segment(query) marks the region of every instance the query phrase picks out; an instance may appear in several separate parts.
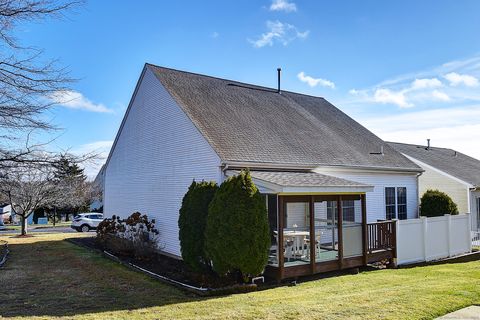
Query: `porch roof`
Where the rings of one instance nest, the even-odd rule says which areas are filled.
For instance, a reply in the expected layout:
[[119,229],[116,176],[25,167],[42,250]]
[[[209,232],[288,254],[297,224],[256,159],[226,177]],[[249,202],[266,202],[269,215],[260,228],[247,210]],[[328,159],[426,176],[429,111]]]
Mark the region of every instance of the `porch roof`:
[[[365,184],[333,176],[311,172],[268,171],[250,171],[253,180],[262,193],[346,193],[365,193],[373,190],[373,187]],[[234,170],[230,170],[225,173],[229,176],[234,175],[239,173],[239,171]]]

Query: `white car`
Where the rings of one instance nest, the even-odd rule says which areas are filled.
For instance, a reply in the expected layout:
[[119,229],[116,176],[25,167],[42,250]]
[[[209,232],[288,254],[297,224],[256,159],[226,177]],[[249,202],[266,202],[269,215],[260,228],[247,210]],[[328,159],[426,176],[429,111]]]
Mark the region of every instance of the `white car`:
[[72,221],[71,228],[79,232],[88,232],[88,231],[96,229],[98,227],[99,223],[103,221],[103,215],[98,213],[83,213],[74,217],[74,220]]

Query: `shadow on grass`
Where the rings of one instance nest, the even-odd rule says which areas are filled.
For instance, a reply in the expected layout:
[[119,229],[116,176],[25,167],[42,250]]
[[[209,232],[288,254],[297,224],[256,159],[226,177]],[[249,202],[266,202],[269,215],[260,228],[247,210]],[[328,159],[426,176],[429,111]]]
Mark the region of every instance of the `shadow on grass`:
[[7,262],[0,271],[0,316],[6,317],[17,316],[62,316],[67,317],[76,315],[114,311],[130,310],[176,304],[208,299],[193,295],[154,280],[148,277],[130,270],[103,257],[97,253],[89,251],[62,240],[34,242],[8,245],[11,252]]
[[[64,235],[51,234],[22,239],[12,238],[9,247],[11,251],[7,263],[0,271],[0,318],[16,316],[63,317],[69,318],[90,314],[100,317],[103,312],[120,312],[128,318],[130,310],[183,304],[217,298],[202,298],[154,280],[107,259],[97,253],[64,241]],[[435,315],[448,310],[478,301],[478,286],[474,285],[479,280],[477,265],[471,265],[468,269],[452,264],[450,268],[440,272],[436,269],[429,268],[397,272],[364,272],[369,277],[348,278],[334,277],[314,287],[307,285],[304,289],[280,290],[255,296],[255,303],[248,297],[239,297],[233,301],[229,299],[205,307],[202,314],[229,314],[229,308],[238,307],[244,312],[259,311],[266,319],[272,310],[284,315],[286,309],[292,311],[291,317],[299,315],[306,309],[312,310],[312,317],[331,316],[342,310],[366,317],[366,311],[377,314],[376,319],[385,316],[383,306],[391,306],[398,316],[414,307],[418,309],[412,317],[425,318],[432,314],[429,309],[442,301],[444,307],[437,307]],[[190,311],[189,315],[195,315],[199,306],[183,306]],[[392,304],[391,296],[387,293],[393,291],[398,298],[398,304]],[[156,309],[150,316],[161,318],[161,310]],[[175,306],[168,309],[180,312],[182,308]],[[373,295],[374,299],[364,300],[367,295]],[[345,301],[351,301],[352,306],[350,310]],[[416,291],[422,292],[419,296],[415,296]],[[103,316],[113,318],[112,314]],[[271,301],[277,301],[274,307]],[[253,319],[255,314],[250,314]]]

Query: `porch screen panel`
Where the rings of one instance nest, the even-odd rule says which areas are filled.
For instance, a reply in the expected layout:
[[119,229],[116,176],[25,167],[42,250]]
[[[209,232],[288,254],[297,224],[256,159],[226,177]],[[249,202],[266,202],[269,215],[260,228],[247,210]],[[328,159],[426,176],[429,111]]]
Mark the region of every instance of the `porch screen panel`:
[[314,209],[315,217],[314,215],[315,226],[314,230],[315,232],[314,237],[315,241],[312,242],[315,247],[316,262],[330,261],[338,259],[338,215],[336,201],[324,201],[322,202],[314,202]]
[[269,265],[278,266],[278,258],[279,250],[278,252],[277,233],[278,225],[277,212],[278,214],[277,207],[277,195],[271,194],[266,195],[268,216],[270,231],[271,245],[269,253],[269,258],[268,263]]
[[310,264],[310,254],[309,250],[310,238],[310,202],[287,202],[285,208],[285,225],[283,231],[283,237],[284,265],[285,267],[302,265],[303,264]]
[[342,202],[343,210],[343,223],[342,227],[343,233],[343,254],[344,258],[359,256],[363,256],[363,240],[362,227],[361,200],[348,200]]

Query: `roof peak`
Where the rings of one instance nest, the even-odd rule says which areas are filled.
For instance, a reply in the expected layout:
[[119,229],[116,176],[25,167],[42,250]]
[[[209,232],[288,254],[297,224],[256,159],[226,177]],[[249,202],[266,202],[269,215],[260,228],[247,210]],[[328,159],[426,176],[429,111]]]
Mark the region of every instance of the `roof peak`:
[[[264,90],[268,92],[274,93],[278,93],[278,88],[269,87],[251,83],[236,80],[215,76],[189,71],[168,67],[156,65],[151,63],[146,62],[145,65],[151,67],[159,69],[163,69],[176,72],[184,73],[196,76],[204,77],[213,79],[218,80],[230,82],[234,85],[236,85],[239,87],[244,87],[248,89]],[[286,90],[282,89],[282,93],[286,92],[287,93],[316,98],[325,100],[325,98],[321,96],[317,96],[298,92]]]
[[[409,146],[414,146],[420,148],[428,148],[428,145],[413,144],[397,142],[389,141],[384,141],[388,144],[393,144]],[[430,145],[429,149],[431,150],[434,149],[443,150],[447,150],[456,152],[460,154],[461,152],[458,151],[454,149],[442,147],[432,146]]]

